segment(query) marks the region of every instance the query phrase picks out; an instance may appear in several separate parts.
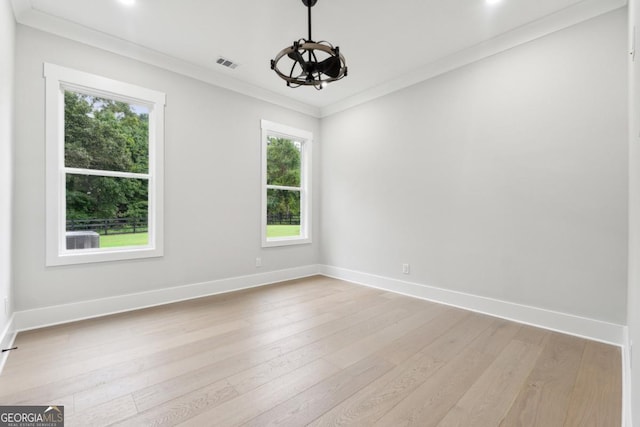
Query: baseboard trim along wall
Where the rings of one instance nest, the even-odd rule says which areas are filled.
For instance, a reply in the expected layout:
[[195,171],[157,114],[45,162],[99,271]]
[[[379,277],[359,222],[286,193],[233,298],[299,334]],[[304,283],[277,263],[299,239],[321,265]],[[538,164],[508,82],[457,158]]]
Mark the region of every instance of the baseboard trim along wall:
[[260,286],[311,276],[318,274],[388,291],[452,306],[588,339],[625,347],[624,326],[568,314],[420,284],[327,265],[308,265],[300,267],[229,278],[138,293],[20,311],[15,313],[2,338],[18,332],[160,305]]
[[624,352],[624,326],[568,314],[460,292],[453,291],[435,287],[327,265],[321,265],[319,269],[320,274],[358,284],[431,301],[517,322],[622,347]]
[[[15,331],[14,322],[15,317],[16,316],[12,315],[9,320],[6,326],[0,335],[0,349],[7,349],[12,347],[16,335]],[[3,369],[9,354],[9,352],[5,352],[0,354],[0,374]]]
[[[325,265],[309,265],[300,267],[222,279],[194,284],[106,298],[15,312],[0,337],[2,348],[10,348],[18,332],[156,306],[176,302],[267,285],[284,281],[307,277],[319,274],[353,283],[456,307],[609,344],[620,346],[622,351],[623,389],[623,425],[630,426],[630,355],[627,326],[620,325],[553,311],[434,287],[337,267]],[[0,373],[1,373],[9,352],[0,355]]]
[[12,331],[18,332],[66,323],[161,305],[245,289],[311,276],[318,274],[318,265],[313,265],[305,266],[250,275],[240,276],[193,284],[138,293],[40,308],[15,312]]

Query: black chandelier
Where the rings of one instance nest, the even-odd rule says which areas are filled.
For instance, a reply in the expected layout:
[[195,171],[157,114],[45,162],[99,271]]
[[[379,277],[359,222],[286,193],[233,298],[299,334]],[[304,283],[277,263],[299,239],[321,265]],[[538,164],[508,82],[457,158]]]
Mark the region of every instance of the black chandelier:
[[[311,8],[316,4],[318,0],[301,0],[308,9],[308,39],[295,40],[292,45],[281,50],[271,62],[271,69],[275,71],[277,75],[284,79],[288,87],[313,86],[319,90],[324,88],[328,83],[342,79],[347,75],[347,69],[345,57],[341,54],[338,46],[334,47],[331,43],[324,41],[315,42],[312,38],[311,31]],[[283,73],[278,67],[280,60],[286,56],[293,61],[288,74]]]

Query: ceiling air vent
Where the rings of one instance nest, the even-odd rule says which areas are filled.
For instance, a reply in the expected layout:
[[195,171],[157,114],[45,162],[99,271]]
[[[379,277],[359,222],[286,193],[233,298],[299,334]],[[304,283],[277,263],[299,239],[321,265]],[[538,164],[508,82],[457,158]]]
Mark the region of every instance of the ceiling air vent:
[[216,61],[216,63],[223,66],[228,68],[233,69],[237,68],[239,64],[236,63],[228,59],[221,56],[219,56]]

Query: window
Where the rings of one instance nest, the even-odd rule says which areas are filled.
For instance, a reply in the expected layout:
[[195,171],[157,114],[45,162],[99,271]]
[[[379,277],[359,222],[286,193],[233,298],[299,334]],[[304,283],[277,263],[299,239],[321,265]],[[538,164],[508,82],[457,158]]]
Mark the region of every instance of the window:
[[261,124],[262,128],[262,247],[311,243],[311,160],[312,134],[308,132],[264,120]]
[[47,212],[46,235],[46,263],[50,266],[161,256],[163,252],[163,155],[165,94],[149,89],[46,63],[43,70],[46,81],[46,204]]

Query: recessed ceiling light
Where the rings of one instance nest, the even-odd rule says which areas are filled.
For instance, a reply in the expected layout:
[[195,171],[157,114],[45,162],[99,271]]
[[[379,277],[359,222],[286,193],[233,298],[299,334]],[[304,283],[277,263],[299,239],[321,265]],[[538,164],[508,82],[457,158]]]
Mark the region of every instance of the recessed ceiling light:
[[127,6],[133,6],[135,4],[135,0],[119,0],[119,2]]
[[500,3],[503,0],[486,0],[486,3],[491,5]]

